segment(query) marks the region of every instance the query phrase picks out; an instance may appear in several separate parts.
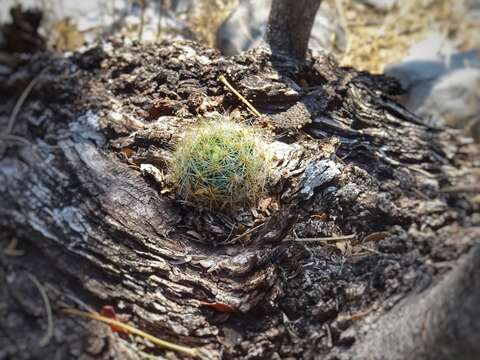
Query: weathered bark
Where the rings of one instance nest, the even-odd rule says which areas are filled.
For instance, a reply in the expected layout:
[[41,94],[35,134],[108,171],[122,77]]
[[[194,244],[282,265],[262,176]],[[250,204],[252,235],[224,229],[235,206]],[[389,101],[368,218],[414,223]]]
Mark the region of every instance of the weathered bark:
[[412,297],[401,303],[392,311],[380,319],[369,332],[368,337],[352,349],[355,357],[375,360],[386,359],[394,360],[411,359],[431,360],[442,359],[451,359],[474,360],[480,357],[480,277],[478,269],[480,268],[480,246],[477,245],[466,258],[437,285],[425,293]]
[[[338,67],[330,58],[322,56],[308,64],[284,63],[289,72],[280,73],[274,54],[258,49],[234,59],[220,58],[217,53],[187,42],[175,42],[156,47],[113,43],[70,58],[36,57],[0,82],[0,92],[11,104],[32,78],[48,65],[17,119],[14,134],[25,137],[32,145],[12,147],[0,161],[0,226],[21,238],[30,250],[21,264],[0,256],[0,276],[27,270],[57,289],[62,301],[73,307],[72,295],[97,310],[104,304],[114,305],[132,323],[154,335],[201,349],[204,358],[312,358],[346,346],[339,315],[360,312],[416,285],[416,277],[402,278],[402,271],[421,275],[443,261],[454,263],[474,242],[463,233],[474,221],[475,206],[459,194],[444,194],[440,187],[454,185],[459,170],[478,166],[478,149],[454,130],[429,128],[390,98],[398,89],[393,81]],[[272,206],[247,209],[233,217],[192,208],[175,200],[167,180],[162,177],[170,150],[187,126],[209,111],[229,112],[236,108],[251,124],[272,131],[267,136],[280,159],[276,179],[271,186]],[[72,357],[130,359],[142,358],[138,353],[125,352],[127,342],[117,337],[100,336],[98,329],[75,328],[76,323],[57,314],[55,326],[83,339]],[[304,247],[288,242],[292,234],[303,238],[356,234],[356,245],[374,246],[373,252],[363,253],[360,266],[346,251]],[[46,348],[37,349],[35,336],[28,337],[23,344],[8,346],[9,337],[0,338],[12,357],[33,358],[28,350],[33,348],[45,358],[53,358],[56,351],[71,349],[72,343],[55,337]],[[267,116],[255,120],[244,110],[238,100],[218,84],[218,75],[224,75]],[[33,291],[14,281],[6,288],[5,303],[12,304]],[[26,321],[31,333],[40,336],[43,329]],[[452,233],[458,233],[459,241],[453,245],[447,241]],[[305,327],[298,335],[289,319]],[[390,234],[388,239],[372,242],[381,232]],[[9,323],[0,324],[0,331],[9,333]],[[42,311],[36,310],[29,316],[42,319]],[[392,276],[391,261],[401,270]],[[30,305],[20,302],[20,308],[27,313]],[[94,341],[103,343],[91,349]]]
[[272,51],[277,51],[300,60],[304,59],[308,48],[308,44],[312,28],[316,14],[321,3],[321,0],[302,0],[296,1],[274,0],[272,2],[265,38]]

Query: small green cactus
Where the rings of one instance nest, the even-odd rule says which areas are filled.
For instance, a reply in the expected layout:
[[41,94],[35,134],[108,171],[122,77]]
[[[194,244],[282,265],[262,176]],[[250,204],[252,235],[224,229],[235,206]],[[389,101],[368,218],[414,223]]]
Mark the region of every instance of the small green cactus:
[[203,122],[189,130],[183,139],[178,143],[170,164],[171,179],[177,188],[177,194],[183,199],[198,205],[219,209],[226,209],[253,204],[264,191],[265,184],[270,172],[270,163],[265,146],[261,138],[253,128],[243,126],[223,117],[217,117]]

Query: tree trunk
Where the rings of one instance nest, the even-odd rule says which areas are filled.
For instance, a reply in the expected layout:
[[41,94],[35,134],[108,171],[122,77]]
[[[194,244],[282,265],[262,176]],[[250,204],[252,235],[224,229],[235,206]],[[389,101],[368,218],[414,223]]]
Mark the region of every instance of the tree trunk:
[[[119,335],[93,321],[68,317],[57,310],[66,306],[99,311],[103,305],[111,305],[132,324],[156,336],[198,349],[204,359],[313,358],[347,350],[360,333],[349,334],[348,325],[377,304],[378,314],[395,298],[408,296],[417,286],[430,287],[478,241],[477,204],[461,193],[443,190],[474,175],[468,170],[478,165],[478,148],[454,130],[429,128],[391,98],[399,91],[393,80],[338,67],[333,60],[324,55],[279,76],[268,51],[258,49],[233,59],[219,57],[216,52],[188,42],[164,43],[160,46],[124,45],[115,41],[66,58],[45,54],[23,63],[0,79],[0,95],[7,101],[0,114],[3,122],[30,81],[41,73],[15,118],[14,133],[1,135],[10,147],[0,161],[0,227],[8,234],[0,261],[1,294],[0,354],[13,358],[143,359],[146,353],[180,359],[183,355],[154,348],[138,338]],[[233,216],[197,209],[175,199],[166,164],[172,148],[188,127],[213,110],[239,117],[265,134],[276,162],[268,196],[254,209],[243,209]],[[54,336],[38,345],[47,327],[43,300],[27,274],[35,274],[50,299],[54,317]],[[222,74],[266,116],[256,119],[217,79]],[[473,304],[479,291],[457,294],[445,303],[459,319],[470,315],[458,301]],[[419,309],[443,310],[431,295]],[[451,288],[465,289],[464,277],[452,275]],[[466,342],[477,339],[478,332],[464,335]],[[478,284],[478,275],[470,270],[472,285]],[[21,241],[16,247],[6,242],[16,237]],[[418,312],[416,305],[407,305],[404,311]],[[436,342],[425,337],[425,346]],[[447,331],[444,325],[435,332]]]
[[305,0],[295,1],[273,0],[271,6],[265,39],[272,51],[279,52],[297,59],[301,60],[305,59],[311,32],[315,17],[322,0]]

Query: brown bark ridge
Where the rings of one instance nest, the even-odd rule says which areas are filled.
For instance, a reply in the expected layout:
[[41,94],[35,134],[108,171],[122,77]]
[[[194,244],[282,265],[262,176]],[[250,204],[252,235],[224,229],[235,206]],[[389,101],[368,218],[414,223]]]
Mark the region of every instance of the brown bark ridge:
[[271,6],[267,28],[265,35],[265,39],[272,51],[284,53],[284,54],[301,60],[305,58],[307,52],[309,39],[316,14],[321,4],[321,0],[305,0],[295,1],[273,0]]
[[[41,53],[28,60],[20,58],[16,68],[1,75],[0,94],[6,101],[0,112],[0,122],[8,123],[10,111],[32,79],[41,74],[18,113],[11,134],[1,134],[9,147],[0,161],[0,227],[5,231],[0,258],[0,319],[0,354],[5,358],[143,359],[147,356],[181,358],[181,354],[155,348],[139,338],[121,336],[93,321],[63,316],[57,309],[66,306],[99,311],[103,305],[111,305],[130,323],[161,338],[199,349],[204,359],[314,358],[347,353],[354,342],[369,337],[354,329],[371,315],[380,314],[411,293],[430,288],[478,241],[478,200],[454,189],[473,178],[479,165],[478,150],[470,139],[451,129],[431,129],[391,98],[400,92],[393,80],[338,67],[330,57],[321,55],[302,63],[283,57],[280,69],[277,55],[261,48],[230,59],[190,42],[175,42],[149,46],[111,41],[67,57]],[[215,110],[263,130],[277,161],[268,196],[257,206],[226,215],[195,207],[175,199],[165,165],[174,146],[187,127]],[[38,345],[47,327],[42,299],[30,278],[33,273],[43,286],[54,310],[54,334],[44,346]],[[222,74],[265,115],[257,119],[217,79]]]

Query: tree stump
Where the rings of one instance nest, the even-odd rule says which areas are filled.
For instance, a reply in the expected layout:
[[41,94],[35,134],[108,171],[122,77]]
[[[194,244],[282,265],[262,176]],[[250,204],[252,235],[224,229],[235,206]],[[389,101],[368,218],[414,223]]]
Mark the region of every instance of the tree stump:
[[[394,80],[340,67],[328,56],[320,55],[300,61],[260,48],[233,58],[222,58],[217,52],[189,42],[167,42],[153,46],[126,44],[113,40],[68,57],[45,53],[20,61],[10,74],[0,75],[0,94],[6,101],[0,110],[0,119],[5,125],[18,98],[33,79],[37,79],[16,115],[12,133],[1,135],[7,147],[0,162],[0,225],[5,234],[0,262],[0,319],[0,358],[142,359],[151,356],[181,359],[184,355],[152,346],[138,337],[117,334],[101,323],[64,315],[58,310],[64,306],[96,311],[109,304],[131,324],[158,337],[199,350],[201,359],[329,358],[358,358],[373,336],[384,336],[368,327],[375,318],[379,324],[408,299],[434,288],[479,240],[479,201],[470,193],[480,161],[474,142],[452,129],[432,129],[393,100],[402,91]],[[241,209],[233,215],[217,213],[176,200],[165,165],[175,144],[189,126],[214,110],[267,132],[276,158],[276,177],[272,179],[268,195],[256,208]],[[44,288],[53,309],[53,335],[39,344],[47,328],[44,304],[31,274]],[[257,119],[218,79],[222,75],[264,115]],[[478,276],[472,271],[472,284],[478,284]]]

